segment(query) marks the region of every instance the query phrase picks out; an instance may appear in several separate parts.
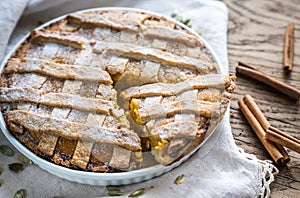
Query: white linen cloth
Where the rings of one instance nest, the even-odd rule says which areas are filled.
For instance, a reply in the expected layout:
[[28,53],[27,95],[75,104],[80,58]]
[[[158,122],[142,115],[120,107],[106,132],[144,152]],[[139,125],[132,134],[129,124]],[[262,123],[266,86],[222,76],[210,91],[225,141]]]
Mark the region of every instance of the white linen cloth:
[[[187,161],[179,167],[157,178],[145,182],[120,187],[125,193],[123,197],[127,197],[129,193],[139,188],[146,188],[146,192],[142,197],[202,197],[258,197],[269,196],[269,185],[274,179],[272,172],[277,169],[267,161],[258,161],[256,157],[244,153],[236,146],[231,132],[229,112],[228,110],[223,120],[215,132],[202,148]],[[40,21],[44,22],[56,17],[72,11],[93,7],[116,6],[136,7],[153,11],[169,16],[175,10],[185,18],[190,18],[194,28],[200,29],[203,36],[215,50],[221,60],[223,69],[228,73],[227,45],[227,31],[228,11],[226,5],[220,1],[208,0],[148,0],[124,1],[118,0],[108,1],[86,0],[82,1],[78,0],[56,0],[52,1],[40,0],[30,0],[25,11],[21,17],[27,2],[23,0],[15,0],[14,6],[8,6],[12,2],[8,0],[1,0],[0,9],[0,58],[2,56],[9,37],[20,16],[19,22],[13,33],[6,49],[6,53],[23,35],[33,29]],[[4,180],[4,184],[0,188],[0,197],[12,197],[14,192],[23,188],[27,190],[27,197],[106,197],[106,187],[85,185],[65,180],[50,174],[35,165],[28,166],[23,172],[16,174],[8,170],[8,164],[16,161],[16,157],[6,157],[0,153],[0,165],[5,169],[0,178]],[[174,184],[175,177],[185,174],[185,181],[180,185]],[[0,133],[0,144],[10,145],[4,136]]]

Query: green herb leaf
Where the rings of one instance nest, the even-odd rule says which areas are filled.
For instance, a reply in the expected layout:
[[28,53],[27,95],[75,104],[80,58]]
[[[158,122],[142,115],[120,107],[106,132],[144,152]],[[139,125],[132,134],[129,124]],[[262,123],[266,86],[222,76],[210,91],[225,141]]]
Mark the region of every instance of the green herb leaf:
[[0,165],[0,176],[3,172],[3,169]]
[[13,156],[14,154],[14,152],[9,146],[5,145],[1,145],[0,148],[0,152],[5,155],[8,156]]
[[134,197],[144,194],[145,190],[145,188],[141,188],[131,193],[128,197]]
[[4,182],[4,180],[2,179],[0,179],[0,188]]
[[183,23],[186,25],[191,22],[191,19],[187,18],[188,19],[183,20]]
[[184,21],[182,16],[178,15],[177,15],[175,19],[180,22],[183,23],[183,21]]
[[189,22],[185,24],[187,27],[192,28],[192,26],[191,22]]

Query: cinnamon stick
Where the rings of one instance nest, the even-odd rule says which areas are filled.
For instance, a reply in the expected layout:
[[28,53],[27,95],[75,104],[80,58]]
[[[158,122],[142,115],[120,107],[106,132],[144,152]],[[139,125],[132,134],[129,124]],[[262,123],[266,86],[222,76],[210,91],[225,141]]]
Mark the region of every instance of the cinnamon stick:
[[243,99],[248,108],[249,108],[261,125],[265,132],[266,131],[269,129],[270,125],[269,123],[259,108],[256,104],[253,98],[249,95],[245,95]]
[[[274,143],[270,141],[265,138],[265,132],[263,128],[260,123],[255,116],[248,107],[245,103],[243,99],[239,99],[238,104],[242,112],[253,129],[257,135],[259,139],[270,155],[274,161],[276,163],[280,165],[284,164],[290,161],[290,159],[282,146],[274,144]],[[281,147],[283,148],[278,149],[277,147]]]
[[299,90],[296,88],[277,80],[274,78],[269,76],[258,70],[247,64],[239,62],[236,68],[237,73],[240,73],[244,75],[252,78],[270,86],[274,88],[284,94],[296,100],[299,100],[300,96],[300,90]]
[[280,130],[273,127],[270,127],[269,130],[266,131],[266,138],[276,143],[286,147],[296,152],[300,153],[300,140]]
[[281,162],[279,163],[284,164],[285,164],[289,162],[290,160],[290,158],[286,150],[282,145],[274,143],[276,144],[274,144],[278,150],[283,156],[283,158]]
[[[292,149],[290,150],[300,149],[300,140],[292,136],[291,136],[284,132],[270,125],[269,123],[259,108],[256,104],[254,100],[250,95],[246,95],[243,99],[245,103],[260,123],[266,133],[266,138],[275,143],[286,147]],[[275,141],[274,138],[278,138]],[[286,143],[289,142],[289,144]]]
[[293,141],[298,143],[299,144],[300,144],[300,140],[282,131],[274,127],[270,126],[269,128],[270,130],[275,132],[281,135],[282,136],[283,136]]
[[294,51],[294,29],[295,25],[294,23],[290,23],[286,26],[285,37],[284,49],[283,60],[283,67],[286,73],[290,73],[292,70],[293,63]]

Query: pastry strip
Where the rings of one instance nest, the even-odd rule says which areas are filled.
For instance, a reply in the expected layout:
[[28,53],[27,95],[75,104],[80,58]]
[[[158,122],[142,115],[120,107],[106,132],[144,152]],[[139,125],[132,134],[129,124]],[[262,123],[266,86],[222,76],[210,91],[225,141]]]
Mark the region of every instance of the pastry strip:
[[72,157],[71,162],[73,164],[83,169],[86,169],[88,163],[90,159],[91,152],[94,144],[93,143],[93,142],[82,140],[78,140],[76,147],[76,148]]
[[96,42],[92,51],[96,53],[101,53],[105,52],[107,54],[117,55],[123,57],[131,58],[137,60],[143,60],[143,59],[155,62],[166,64],[172,66],[178,66],[195,70],[200,72],[207,73],[211,72],[215,68],[213,64],[209,62],[199,59],[189,57],[185,56],[180,56],[176,55],[156,49],[152,48],[143,47],[132,44],[126,43],[118,43],[100,42]]
[[67,20],[72,23],[95,27],[107,27],[120,30],[130,30],[137,31],[139,27],[135,26],[139,23],[132,21],[125,20],[123,19],[118,21],[117,17],[113,20],[106,18],[100,16],[98,17],[94,15],[84,14],[79,14],[75,13],[73,14],[68,15]]
[[86,48],[85,44],[87,40],[83,40],[81,36],[74,35],[73,33],[61,32],[45,32],[38,30],[33,31],[32,35],[33,42],[49,42],[56,43],[64,45],[73,47],[77,49],[81,49],[81,50]]
[[125,100],[129,100],[132,98],[146,97],[153,96],[168,96],[177,95],[188,90],[194,89],[209,88],[224,88],[224,89],[231,86],[233,80],[227,75],[221,74],[208,74],[204,76],[199,76],[192,78],[186,80],[175,84],[161,83],[149,84],[141,86],[128,88],[122,92],[121,92],[120,96],[124,98]]
[[180,114],[184,113],[193,114],[199,115],[205,117],[210,117],[214,114],[218,112],[222,104],[218,103],[194,100],[192,101],[187,100],[175,101],[171,101],[167,103],[157,103],[150,105],[145,105],[139,104],[139,100],[133,99],[132,98],[130,106],[132,114],[138,124],[144,124],[151,119],[162,117],[168,117],[175,114]]
[[123,73],[125,71],[126,67],[127,64],[129,60],[124,58],[119,57],[115,57],[111,59],[107,64],[107,69],[111,75],[112,74]]
[[139,137],[133,132],[128,129],[124,128],[120,129],[113,129],[71,122],[61,119],[57,119],[47,116],[43,116],[20,110],[16,110],[14,111],[10,111],[7,115],[7,120],[12,123],[20,125],[28,130],[33,132],[55,134],[66,138],[75,139],[80,139],[100,143],[108,143],[113,144],[133,151],[137,151],[141,150]]
[[159,139],[169,141],[173,139],[174,138],[181,138],[179,137],[187,138],[187,137],[191,138],[196,137],[197,133],[198,124],[197,123],[195,120],[192,121],[176,120],[173,122],[171,122],[164,125],[160,127],[156,128],[155,128],[151,131],[151,135],[155,137],[158,137]]
[[156,83],[160,80],[158,80],[158,75],[160,67],[160,64],[151,62],[146,62],[142,71],[141,70],[140,78],[146,83]]
[[142,32],[145,37],[150,37],[169,40],[175,41],[186,44],[188,46],[192,47],[196,47],[198,43],[201,46],[203,46],[203,44],[199,42],[199,39],[196,39],[195,36],[186,33],[181,30],[178,30],[165,27],[151,27],[147,26],[142,28]]
[[33,59],[24,58],[20,59],[16,58],[11,58],[8,62],[6,66],[3,71],[3,73],[17,73],[15,72],[21,73],[34,72],[45,75],[48,75],[52,77],[67,79],[73,79],[87,81],[100,82],[109,84],[113,83],[109,74],[109,73],[99,68],[84,66],[55,63],[55,62],[49,60]]
[[96,98],[88,98],[66,93],[46,93],[43,91],[31,88],[0,88],[0,102],[30,102],[47,105],[57,107],[63,107],[72,108],[84,111],[90,111],[100,113],[109,113],[110,110],[114,108],[114,102]]
[[129,168],[131,156],[132,152],[128,150],[118,147],[114,147],[114,148],[111,160],[110,159],[109,165],[114,168],[120,169],[120,170]]

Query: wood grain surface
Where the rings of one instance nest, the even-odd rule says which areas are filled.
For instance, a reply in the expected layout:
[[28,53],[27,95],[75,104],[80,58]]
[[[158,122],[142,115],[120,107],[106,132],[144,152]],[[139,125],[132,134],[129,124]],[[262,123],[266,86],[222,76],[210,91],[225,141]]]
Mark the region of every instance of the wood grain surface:
[[[228,48],[230,68],[230,73],[235,74],[235,68],[238,61],[244,62],[252,65],[265,73],[297,88],[300,89],[300,0],[251,0],[247,1],[237,0],[224,0],[229,10],[228,37]],[[274,89],[242,75],[237,75],[237,86],[231,106],[231,122],[233,134],[237,145],[249,153],[254,154],[260,159],[271,159],[265,150],[238,107],[237,100],[249,93],[254,99],[267,118],[271,125],[300,139],[300,102],[292,99],[274,90]],[[271,185],[271,197],[300,197],[300,154],[288,149],[287,150],[292,160],[286,165],[281,167],[277,166],[280,172],[275,176],[275,180]],[[286,75],[282,67],[285,26],[290,22],[295,22],[295,49],[293,69],[292,74]]]

